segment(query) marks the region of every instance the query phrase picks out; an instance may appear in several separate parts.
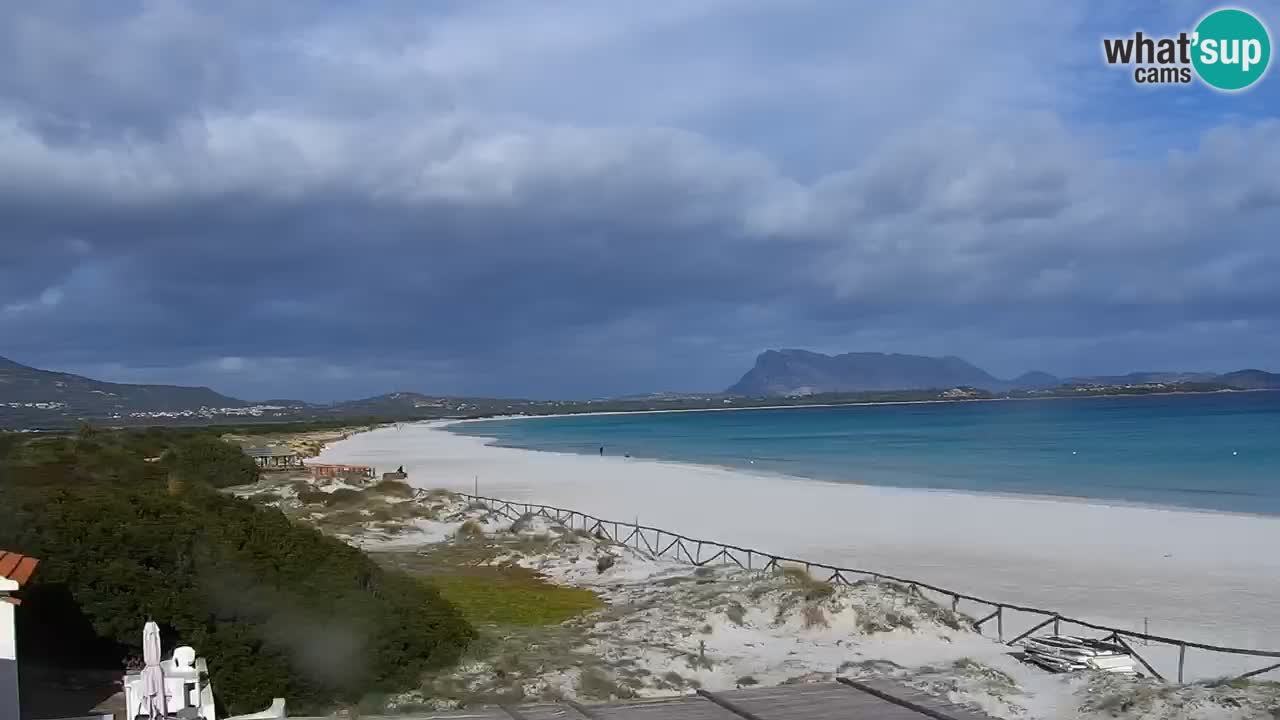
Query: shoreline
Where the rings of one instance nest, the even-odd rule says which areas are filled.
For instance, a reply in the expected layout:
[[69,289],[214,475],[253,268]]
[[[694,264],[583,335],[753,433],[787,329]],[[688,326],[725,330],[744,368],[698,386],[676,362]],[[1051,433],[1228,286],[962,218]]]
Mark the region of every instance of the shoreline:
[[1231,393],[1280,392],[1280,389],[1262,388],[1250,389],[1234,388],[1205,391],[1175,391],[1155,393],[1115,393],[1072,396],[1008,397],[870,401],[858,402],[722,407],[590,411],[563,413],[495,415],[497,416],[403,421],[416,423],[427,422],[448,422],[469,423],[516,419],[539,418],[563,418],[572,417],[711,412],[821,408],[866,407],[928,404],[959,404],[963,403],[1041,401],[1116,398],[1188,396],[1202,396]]
[[[321,454],[321,460],[405,467],[412,485],[423,488],[439,487],[500,498],[570,508],[601,517],[638,520],[640,524],[833,566],[867,568],[1013,604],[1046,608],[1106,625],[1216,645],[1263,649],[1280,648],[1280,559],[1269,549],[1280,545],[1280,518],[1265,516],[1098,504],[1016,496],[893,488],[775,477],[707,466],[494,447],[481,437],[453,433],[440,425],[453,421],[432,421],[382,429],[333,444]],[[1188,654],[1188,676],[1208,677],[1255,669],[1247,664]]]
[[[912,580],[887,577],[824,576],[828,568],[805,572],[805,562],[753,551],[782,563],[774,572],[727,562],[698,566],[687,547],[685,563],[662,549],[661,530],[653,542],[618,543],[625,529],[611,537],[588,531],[589,521],[567,523],[523,508],[481,504],[466,495],[419,489],[414,494],[329,479],[310,488],[322,496],[347,487],[358,499],[340,507],[300,495],[293,483],[242,487],[239,496],[274,506],[374,556],[385,566],[438,578],[483,575],[499,597],[525,591],[508,583],[526,570],[561,601],[570,593],[578,601],[573,618],[532,597],[544,613],[532,629],[507,611],[494,612],[487,598],[477,606],[468,584],[446,583],[450,593],[478,622],[491,641],[470,662],[424,678],[421,687],[391,698],[386,707],[430,703],[440,710],[506,702],[515,686],[526,701],[572,698],[589,701],[676,697],[698,688],[713,691],[831,681],[835,677],[889,677],[952,703],[960,702],[1007,720],[1053,720],[1092,716],[1091,710],[1124,702],[1134,705],[1133,720],[1167,717],[1160,704],[1143,704],[1158,686],[1163,699],[1199,708],[1205,720],[1243,720],[1274,706],[1280,685],[1231,684],[1229,692],[1203,684],[1155,685],[1151,679],[1094,672],[1055,674],[1019,659],[1002,640],[1019,631],[1034,631],[1044,617],[1004,605],[1004,623],[970,627],[993,603],[974,597],[949,599],[946,589],[915,586]],[[1179,657],[1136,643],[1147,661],[1172,674]],[[1109,666],[1140,669],[1132,650]],[[1151,640],[1180,643],[1182,638],[1152,636]],[[701,553],[705,541],[684,538]],[[1097,706],[1100,695],[1113,700]]]
[[[815,482],[839,486],[885,489],[904,492],[997,498],[1107,507],[1130,508],[1179,513],[1191,513],[1280,520],[1280,513],[1250,512],[1116,498],[1099,498],[1091,496],[1008,492],[915,486],[833,480],[820,477],[712,463],[677,460],[643,455],[636,455],[613,459],[632,460],[694,468],[711,469],[783,481]],[[572,457],[596,457],[592,453],[536,448],[505,444],[498,437],[467,433],[453,433],[460,436],[485,440],[488,447]],[[442,420],[419,421],[414,423],[450,432],[449,427],[460,424],[481,424],[485,422],[517,420],[535,420],[548,417],[572,417],[586,413],[553,416],[517,415],[478,419]],[[645,413],[654,412],[702,412],[702,410],[674,410],[670,411],[636,411]],[[592,415],[614,415],[635,414],[627,412],[592,413]]]

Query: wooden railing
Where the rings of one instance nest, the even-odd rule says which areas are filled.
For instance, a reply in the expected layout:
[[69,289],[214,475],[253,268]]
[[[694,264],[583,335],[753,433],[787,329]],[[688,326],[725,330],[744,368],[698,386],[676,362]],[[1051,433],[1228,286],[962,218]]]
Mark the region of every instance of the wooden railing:
[[582,530],[606,540],[647,552],[655,558],[671,558],[697,566],[715,563],[732,564],[749,571],[768,571],[777,569],[783,564],[804,568],[810,575],[833,584],[852,585],[859,578],[897,583],[922,596],[927,589],[949,602],[955,612],[963,600],[991,610],[973,623],[974,629],[980,633],[994,620],[997,640],[1004,643],[1006,614],[1010,611],[1038,616],[1039,621],[1007,642],[1011,646],[1052,624],[1055,635],[1066,625],[1106,633],[1102,639],[1120,644],[1156,678],[1165,679],[1133,646],[1130,640],[1174,647],[1178,649],[1177,682],[1183,683],[1187,649],[1216,653],[1274,659],[1272,664],[1235,676],[1231,680],[1249,678],[1280,669],[1280,652],[1214,645],[1107,626],[1063,615],[1055,611],[988,599],[923,582],[877,571],[833,566],[713,541],[690,538],[681,534],[632,522],[605,520],[583,512],[540,504],[512,501],[465,493],[455,493],[460,497],[514,521],[527,516],[542,516],[569,529]]

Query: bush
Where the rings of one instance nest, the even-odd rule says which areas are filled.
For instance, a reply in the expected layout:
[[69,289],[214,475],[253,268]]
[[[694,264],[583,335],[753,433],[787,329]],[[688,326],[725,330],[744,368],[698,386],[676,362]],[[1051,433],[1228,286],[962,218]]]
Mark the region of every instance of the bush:
[[730,603],[725,612],[728,619],[733,623],[740,626],[744,625],[746,612],[745,608],[739,603],[735,601]]
[[404,498],[412,498],[415,494],[415,489],[406,483],[393,480],[383,480],[372,486],[371,490],[381,494]]
[[[166,470],[133,453],[137,441],[126,434],[108,433],[81,440],[63,439],[38,449],[16,448],[0,464],[0,546],[42,559],[30,589],[34,608],[42,605],[36,595],[71,597],[66,616],[87,619],[97,637],[117,645],[122,657],[140,652],[142,624],[151,617],[160,623],[166,647],[188,643],[209,659],[211,675],[226,713],[258,711],[276,696],[287,697],[295,711],[319,710],[336,702],[355,701],[368,692],[413,686],[422,672],[454,664],[474,632],[457,611],[433,589],[401,573],[383,570],[354,548],[288,521],[282,513],[216,492],[205,482],[228,480],[228,469],[244,465],[208,442],[182,442],[172,453],[185,481],[171,493]],[[54,637],[68,622],[46,615],[45,635]]]
[[835,588],[829,583],[814,578],[808,571],[801,567],[791,566],[782,566],[780,572],[789,583],[798,587],[802,592],[803,597],[806,601],[813,602],[824,600],[834,594]]
[[258,467],[239,447],[207,434],[197,434],[184,439],[172,448],[166,459],[171,471],[187,482],[201,482],[215,488],[219,488],[257,483],[260,476]]
[[361,491],[348,488],[340,488],[326,494],[324,504],[331,507],[336,506],[359,504],[363,499]]
[[484,532],[482,526],[475,519],[468,519],[462,523],[455,533],[455,538],[461,540],[474,540],[484,538]]
[[312,489],[303,489],[297,491],[297,500],[304,505],[312,505],[327,504],[330,494],[323,491]]

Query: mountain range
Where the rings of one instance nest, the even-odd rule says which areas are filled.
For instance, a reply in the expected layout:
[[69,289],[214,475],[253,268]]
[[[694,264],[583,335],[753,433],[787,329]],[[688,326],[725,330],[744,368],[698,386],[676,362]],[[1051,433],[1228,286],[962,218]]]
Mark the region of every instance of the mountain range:
[[38,369],[0,357],[0,427],[22,428],[63,427],[81,420],[104,421],[114,424],[144,424],[158,422],[210,423],[358,418],[421,418],[665,408],[723,407],[750,404],[749,398],[799,397],[829,393],[935,390],[969,387],[995,392],[1045,391],[1067,385],[1123,386],[1156,383],[1198,383],[1200,388],[1280,389],[1280,375],[1253,369],[1221,374],[1185,372],[1141,372],[1124,375],[1061,379],[1045,372],[1029,372],[1009,380],[1000,379],[960,358],[862,352],[831,356],[802,350],[770,350],[759,355],[754,366],[724,393],[683,394],[665,393],[584,401],[550,401],[432,396],[402,391],[328,405],[294,400],[247,401],[225,395],[206,387],[112,383],[67,373]]
[[1135,372],[1124,375],[1062,378],[1040,371],[1029,372],[1012,379],[1001,379],[956,356],[941,357],[863,352],[829,355],[798,349],[764,351],[739,381],[726,390],[726,394],[749,397],[789,396],[814,394],[969,387],[995,392],[1050,389],[1066,385],[1098,385],[1119,386],[1158,383],[1201,383],[1241,389],[1280,389],[1280,375],[1259,370],[1242,370],[1224,374],[1193,372]]
[[112,383],[63,372],[38,369],[0,356],[0,428],[61,428],[82,420],[124,425],[169,422],[204,424],[338,419],[455,417],[461,415],[513,414],[524,412],[557,412],[564,406],[563,402],[430,396],[412,392],[398,392],[332,404],[320,404],[284,399],[249,401],[227,396],[206,387]]
[[37,369],[0,357],[0,405],[60,405],[68,411],[91,414],[126,413],[141,411],[173,412],[203,407],[242,408],[251,404],[220,394],[206,387],[123,384],[100,381],[73,374]]

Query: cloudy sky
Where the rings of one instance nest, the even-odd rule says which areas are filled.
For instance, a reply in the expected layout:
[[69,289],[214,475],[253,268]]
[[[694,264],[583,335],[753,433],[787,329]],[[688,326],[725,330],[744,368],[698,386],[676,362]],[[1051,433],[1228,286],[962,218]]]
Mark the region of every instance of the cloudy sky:
[[[755,0],[291,3],[44,0],[0,5],[0,356],[119,381],[205,384],[240,397],[332,400],[403,389],[434,393],[556,397],[725,388],[767,347],[958,354],[1002,376],[1035,368],[1067,375],[1149,369],[1280,368],[1280,81],[1274,70],[1249,92],[1224,96],[1200,86],[1136,87],[1127,71],[1102,64],[1102,36],[1187,30],[1213,5],[1170,1],[1133,13],[1123,3]],[[1253,3],[1247,6],[1280,27],[1280,3]]]

